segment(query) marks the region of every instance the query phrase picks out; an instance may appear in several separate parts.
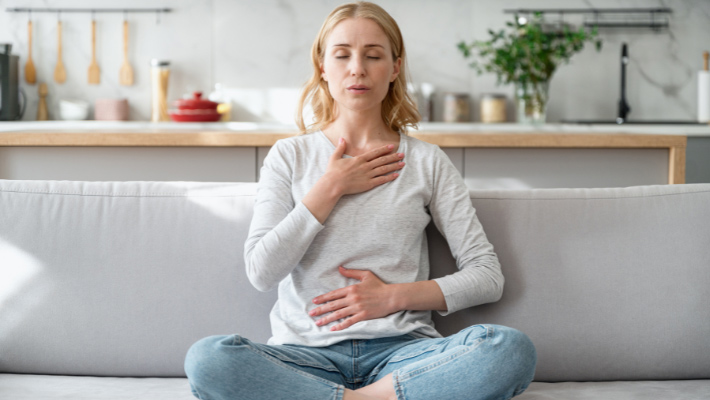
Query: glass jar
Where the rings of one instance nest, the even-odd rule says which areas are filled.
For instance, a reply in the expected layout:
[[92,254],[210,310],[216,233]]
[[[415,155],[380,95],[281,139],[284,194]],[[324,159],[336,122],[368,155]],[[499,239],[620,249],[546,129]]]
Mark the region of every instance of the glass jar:
[[167,102],[168,83],[169,79],[170,71],[169,67],[170,65],[169,61],[155,59],[151,59],[151,121],[154,122],[169,121]]
[[486,123],[499,123],[506,122],[506,96],[502,94],[483,94],[481,98],[480,108],[481,122]]
[[453,122],[466,122],[470,121],[469,112],[469,95],[466,93],[444,93],[444,122],[452,123]]

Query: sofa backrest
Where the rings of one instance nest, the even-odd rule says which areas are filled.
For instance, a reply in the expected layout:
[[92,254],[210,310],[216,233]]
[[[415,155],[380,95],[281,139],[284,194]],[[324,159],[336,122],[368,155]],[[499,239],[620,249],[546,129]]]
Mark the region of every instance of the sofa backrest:
[[[237,333],[263,343],[270,335],[268,315],[276,292],[260,293],[249,285],[243,266],[243,244],[248,231],[256,189],[255,183],[14,181],[0,179],[0,372],[82,375],[138,376],[183,376],[183,356],[193,342],[208,335]],[[467,309],[445,317],[434,316],[438,329],[445,335],[476,323],[498,323],[518,328],[530,336],[538,349],[537,381],[710,378],[710,194],[710,185],[676,185],[605,189],[543,189],[520,191],[471,191],[471,199],[488,236],[500,258],[506,280],[503,297],[499,302]],[[432,276],[439,276],[456,271],[455,263],[442,236],[431,225],[428,229]]]

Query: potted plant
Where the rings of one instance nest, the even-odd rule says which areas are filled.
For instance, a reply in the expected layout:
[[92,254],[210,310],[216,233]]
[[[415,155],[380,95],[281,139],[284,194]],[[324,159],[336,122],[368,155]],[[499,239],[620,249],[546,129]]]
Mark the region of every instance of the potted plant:
[[494,72],[497,76],[497,84],[514,82],[519,122],[530,123],[544,123],[546,116],[546,105],[550,80],[558,66],[563,62],[568,63],[571,56],[583,49],[585,42],[594,41],[598,52],[601,48],[602,42],[597,38],[598,32],[595,26],[588,33],[584,27],[573,31],[566,24],[561,29],[549,29],[543,22],[542,13],[536,12],[530,21],[514,16],[514,21],[505,24],[510,28],[508,32],[501,30],[497,32],[489,29],[490,39],[486,41],[475,41],[470,44],[461,41],[457,46],[466,58],[472,56],[472,51],[477,50],[478,58],[469,64],[479,75],[485,72]]

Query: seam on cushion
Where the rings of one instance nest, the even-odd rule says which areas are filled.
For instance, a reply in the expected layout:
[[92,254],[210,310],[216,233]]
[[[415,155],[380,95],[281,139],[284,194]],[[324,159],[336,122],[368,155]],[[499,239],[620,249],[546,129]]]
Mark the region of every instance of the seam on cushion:
[[551,198],[533,198],[529,197],[525,198],[497,197],[472,197],[473,200],[526,200],[524,201],[536,200],[610,200],[630,199],[641,198],[658,197],[684,195],[701,194],[710,193],[710,190],[702,190],[704,191],[699,191],[675,193],[655,194],[627,196],[611,197],[573,197]]
[[0,192],[9,193],[40,194],[50,194],[78,196],[89,196],[112,197],[254,197],[254,194],[239,194],[217,195],[205,195],[170,193],[146,193],[142,194],[130,193],[113,193],[109,194],[105,193],[71,193],[55,191],[42,191],[20,190],[10,190],[0,189]]

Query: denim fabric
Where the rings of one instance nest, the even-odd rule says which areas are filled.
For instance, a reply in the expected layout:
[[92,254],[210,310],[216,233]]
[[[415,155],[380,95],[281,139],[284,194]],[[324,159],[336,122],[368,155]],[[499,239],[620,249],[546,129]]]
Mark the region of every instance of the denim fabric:
[[418,338],[408,335],[366,340],[347,340],[325,347],[310,347],[294,345],[267,345],[254,343],[238,335],[207,337],[194,344],[187,353],[185,369],[194,395],[201,400],[252,399],[262,400],[303,399],[341,399],[345,389],[356,389],[372,383],[390,373],[399,400],[466,399],[508,399],[523,392],[533,379],[536,360],[536,351],[530,339],[524,334],[514,329],[496,325],[474,325],[446,338]]

